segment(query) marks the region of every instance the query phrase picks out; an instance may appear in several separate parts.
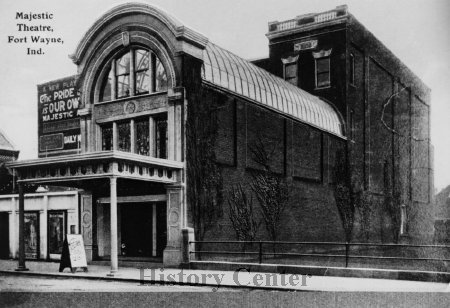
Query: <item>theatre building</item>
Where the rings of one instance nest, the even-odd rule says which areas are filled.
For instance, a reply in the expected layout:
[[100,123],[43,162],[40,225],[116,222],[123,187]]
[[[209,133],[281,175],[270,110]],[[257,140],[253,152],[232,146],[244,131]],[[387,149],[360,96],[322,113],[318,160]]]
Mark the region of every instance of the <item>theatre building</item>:
[[[371,198],[374,219],[368,228],[368,240],[389,242],[388,230],[397,228],[381,207],[386,173],[393,183],[390,189],[400,193],[399,201],[408,215],[402,221],[405,239],[412,242],[423,241],[432,235],[432,220],[426,217],[432,189],[432,173],[429,149],[429,89],[342,7],[324,13],[303,15],[288,21],[268,23],[269,57],[250,62],[214,44],[201,34],[188,28],[166,13],[150,5],[130,3],[113,8],[96,21],[81,39],[71,58],[77,67],[77,75],[38,86],[39,122],[39,159],[10,163],[20,178],[19,182],[74,187],[80,189],[79,218],[88,260],[111,260],[112,271],[116,271],[121,258],[148,261],[163,261],[165,266],[178,266],[181,261],[181,230],[191,226],[199,240],[234,240],[235,231],[229,217],[228,198],[233,185],[240,183],[249,193],[252,175],[262,169],[256,149],[265,154],[266,167],[274,174],[290,182],[291,191],[288,205],[283,213],[279,240],[304,241],[343,241],[342,226],[333,193],[334,173],[337,151],[348,152],[352,166],[352,177]],[[262,226],[257,239],[270,239]],[[389,103],[390,96],[396,103]]]

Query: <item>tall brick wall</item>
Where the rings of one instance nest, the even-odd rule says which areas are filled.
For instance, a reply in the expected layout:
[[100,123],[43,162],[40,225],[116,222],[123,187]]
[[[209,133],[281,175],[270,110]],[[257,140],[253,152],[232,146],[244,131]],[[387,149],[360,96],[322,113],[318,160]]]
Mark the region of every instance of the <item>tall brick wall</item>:
[[433,232],[432,221],[433,209],[431,205],[432,178],[433,174],[431,163],[429,124],[429,89],[379,41],[366,29],[352,17],[348,28],[349,49],[348,54],[353,53],[355,60],[355,85],[348,84],[347,104],[355,113],[355,137],[351,155],[356,158],[356,165],[361,166],[358,159],[362,158],[365,185],[372,194],[371,238],[389,242],[388,230],[395,227],[391,216],[383,209],[384,189],[384,162],[388,163],[392,186],[392,193],[399,196],[394,202],[407,205],[407,240],[411,242],[426,242],[430,240]]
[[369,183],[368,187],[370,192],[379,194],[383,192],[384,174],[383,174],[385,162],[391,165],[393,161],[393,155],[392,140],[393,136],[386,126],[393,127],[392,103],[384,107],[393,92],[393,77],[381,66],[372,59],[369,61],[368,86],[368,109],[366,115],[366,128],[368,140],[367,147]]
[[268,163],[271,171],[280,174],[285,174],[285,168],[286,148],[285,141],[286,137],[285,124],[283,117],[273,112],[268,112],[261,108],[247,104],[246,105],[246,141],[244,146],[246,146],[246,152],[245,163],[247,168],[263,170],[263,166],[258,161],[258,151],[264,151],[269,159]]
[[[215,99],[219,100],[216,148],[216,157],[222,171],[224,196],[223,215],[214,228],[207,233],[205,240],[235,240],[236,236],[229,217],[228,195],[233,185],[241,183],[248,194],[252,194],[250,186],[253,171],[263,169],[255,160],[253,148],[260,143],[264,144],[267,151],[273,153],[270,168],[280,176],[286,177],[292,186],[290,201],[281,218],[281,227],[278,240],[285,241],[343,241],[344,237],[341,223],[334,199],[332,185],[334,176],[335,152],[344,146],[343,140],[258,106],[252,103],[209,89],[206,93],[205,99]],[[269,240],[270,238],[262,222],[256,240]],[[253,200],[256,219],[262,221],[258,201],[254,195]]]

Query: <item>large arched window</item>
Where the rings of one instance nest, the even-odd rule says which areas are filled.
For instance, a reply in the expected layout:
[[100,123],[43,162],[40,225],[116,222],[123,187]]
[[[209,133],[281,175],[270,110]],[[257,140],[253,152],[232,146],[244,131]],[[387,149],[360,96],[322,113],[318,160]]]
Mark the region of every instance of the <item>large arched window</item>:
[[103,79],[101,84],[99,101],[105,101],[138,95],[158,92],[167,91],[168,85],[168,78],[163,65],[155,53],[150,50],[139,48],[133,48],[120,56],[112,60],[108,65],[107,70],[108,72]]

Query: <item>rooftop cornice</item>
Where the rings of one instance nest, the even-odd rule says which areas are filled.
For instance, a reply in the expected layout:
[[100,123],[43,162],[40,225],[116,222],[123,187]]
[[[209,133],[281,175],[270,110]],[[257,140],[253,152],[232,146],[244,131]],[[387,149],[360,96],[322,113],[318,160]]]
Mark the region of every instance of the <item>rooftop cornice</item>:
[[305,31],[310,31],[319,28],[340,24],[346,22],[350,14],[348,13],[347,6],[343,5],[344,6],[339,6],[334,9],[325,12],[308,14],[301,15],[289,20],[279,22],[275,21],[268,23],[268,33],[265,35],[270,39],[272,39]]

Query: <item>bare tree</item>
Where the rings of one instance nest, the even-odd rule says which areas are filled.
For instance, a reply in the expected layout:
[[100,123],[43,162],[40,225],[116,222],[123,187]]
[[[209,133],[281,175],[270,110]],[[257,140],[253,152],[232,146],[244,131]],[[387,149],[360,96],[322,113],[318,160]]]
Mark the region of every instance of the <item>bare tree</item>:
[[[256,222],[253,211],[253,198],[250,194],[249,198],[246,193],[241,184],[237,184],[231,188],[229,195],[228,202],[230,211],[229,216],[236,234],[237,240],[244,241],[254,241],[260,224]],[[245,251],[246,244],[244,242],[243,248]]]
[[271,237],[272,241],[277,241],[278,232],[280,227],[280,218],[289,200],[289,187],[285,180],[278,177],[274,176],[267,172],[255,174],[252,181],[251,186],[259,202],[266,229]]
[[[253,160],[262,167],[263,170],[253,172],[252,178],[251,187],[257,197],[266,229],[270,236],[272,241],[276,242],[279,233],[281,216],[287,205],[290,197],[290,193],[291,189],[285,178],[278,176],[272,172],[270,165],[274,154],[276,145],[269,151],[267,147],[267,144],[263,142],[261,137],[259,135],[255,143],[250,149],[253,156]],[[272,247],[275,253],[275,243]]]

